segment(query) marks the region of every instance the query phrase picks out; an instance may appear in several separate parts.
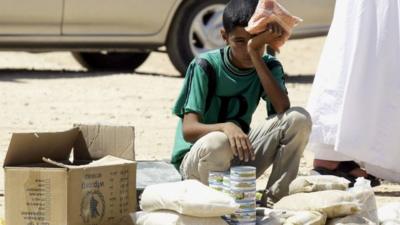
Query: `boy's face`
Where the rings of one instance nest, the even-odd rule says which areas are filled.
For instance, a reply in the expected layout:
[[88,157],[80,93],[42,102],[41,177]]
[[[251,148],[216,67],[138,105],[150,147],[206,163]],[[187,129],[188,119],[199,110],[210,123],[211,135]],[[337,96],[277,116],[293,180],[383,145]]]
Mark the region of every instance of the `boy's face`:
[[[225,32],[225,30],[221,30],[221,33],[222,37],[228,46],[229,45],[231,48],[231,54],[232,60],[235,65],[236,66],[240,68],[250,68],[254,67],[247,49],[247,45],[248,41],[253,37],[243,28],[245,27],[235,27],[235,29],[229,33]],[[263,48],[259,49],[259,53],[261,57],[264,54],[265,50],[265,45]]]

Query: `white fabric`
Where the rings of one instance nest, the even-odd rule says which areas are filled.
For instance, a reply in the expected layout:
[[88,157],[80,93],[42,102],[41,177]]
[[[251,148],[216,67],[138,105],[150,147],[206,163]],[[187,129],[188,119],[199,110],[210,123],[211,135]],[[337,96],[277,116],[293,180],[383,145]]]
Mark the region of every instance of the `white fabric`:
[[228,225],[223,219],[219,217],[213,218],[209,218],[193,217],[181,215],[175,212],[171,211],[157,211],[155,212],[148,212],[150,213],[142,212],[136,212],[136,225]]
[[[400,182],[400,165],[397,161],[400,157],[400,139],[398,134],[400,130],[400,9],[400,0],[381,0],[377,1],[365,0],[337,0],[334,18],[323,51],[308,104],[308,109],[312,116],[313,126],[310,142],[315,145],[317,143],[334,146],[334,150],[350,158],[367,164],[380,167],[379,177]],[[322,154],[315,154],[321,159],[341,161],[342,156],[329,159]],[[369,173],[374,174],[374,170],[368,170]],[[399,176],[392,176],[395,172]],[[319,148],[313,148],[314,152]]]
[[[377,177],[383,178],[390,181],[395,181],[400,182],[400,177],[399,171],[392,171],[379,166],[369,164],[365,164],[366,171],[376,176]],[[382,166],[384,166],[383,164]]]
[[320,143],[311,143],[310,142],[309,147],[315,154],[314,157],[317,159],[324,160],[343,161],[349,161],[353,160],[353,159],[345,155],[334,150],[334,145],[328,145]]
[[199,217],[216,217],[234,213],[239,207],[239,206],[232,197],[227,194],[214,190],[196,180],[186,180],[180,182],[151,185],[146,187],[142,195],[140,205],[143,210],[147,212],[162,210],[171,210],[184,215]]

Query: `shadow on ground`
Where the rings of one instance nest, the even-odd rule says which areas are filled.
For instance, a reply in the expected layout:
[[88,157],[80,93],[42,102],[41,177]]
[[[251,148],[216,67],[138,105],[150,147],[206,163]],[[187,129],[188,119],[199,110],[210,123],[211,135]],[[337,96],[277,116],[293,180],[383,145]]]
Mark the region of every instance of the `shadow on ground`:
[[[24,69],[0,69],[0,81],[11,82],[20,82],[19,79],[50,79],[71,78],[94,77],[114,75],[116,74],[133,75],[138,75],[159,77],[174,78],[182,78],[181,76],[174,74],[165,74],[154,72],[137,71],[133,72],[129,71],[96,71],[62,70],[46,70]],[[311,84],[314,79],[314,75],[286,75],[286,82],[288,83]]]
[[286,80],[286,83],[290,83],[307,84],[312,84],[314,80],[314,75],[290,75],[286,74],[285,76]]
[[375,195],[385,197],[400,197],[400,191],[375,191]]
[[132,75],[139,75],[160,77],[175,78],[180,78],[180,76],[169,74],[164,74],[148,72],[137,71],[133,72],[129,71],[94,71],[72,70],[54,70],[20,69],[0,69],[0,81],[9,82],[21,82],[20,79],[51,79],[72,78],[93,77],[108,76],[117,74]]
[[93,77],[100,76],[105,76],[113,74],[113,72],[91,72],[85,71],[63,70],[44,70],[24,69],[0,69],[0,81],[16,82],[20,82],[19,79],[49,79],[72,78]]

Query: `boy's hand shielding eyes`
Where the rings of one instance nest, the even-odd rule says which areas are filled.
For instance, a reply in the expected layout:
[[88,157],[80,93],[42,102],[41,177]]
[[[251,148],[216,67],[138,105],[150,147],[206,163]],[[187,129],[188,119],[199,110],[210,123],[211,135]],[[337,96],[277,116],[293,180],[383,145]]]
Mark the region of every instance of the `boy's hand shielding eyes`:
[[255,156],[253,148],[247,135],[242,130],[242,129],[235,124],[231,122],[227,122],[223,124],[223,131],[228,137],[234,156],[238,156],[241,161],[243,161],[248,162],[251,158],[251,160],[255,160]]
[[280,25],[276,23],[272,23],[268,24],[266,29],[265,31],[261,33],[256,35],[249,40],[248,45],[248,50],[251,51],[257,51],[264,47],[267,44],[269,44],[282,36],[284,31]]

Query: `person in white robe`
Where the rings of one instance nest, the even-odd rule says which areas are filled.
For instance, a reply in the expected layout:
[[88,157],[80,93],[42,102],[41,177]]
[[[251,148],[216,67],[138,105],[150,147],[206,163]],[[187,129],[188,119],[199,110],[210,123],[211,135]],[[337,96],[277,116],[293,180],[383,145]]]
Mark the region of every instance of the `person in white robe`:
[[333,20],[321,57],[313,85],[307,108],[313,119],[313,128],[309,146],[315,154],[314,167],[319,172],[353,178],[362,176],[367,177],[374,181],[374,176],[396,182],[400,182],[400,19],[400,0],[337,0]]

